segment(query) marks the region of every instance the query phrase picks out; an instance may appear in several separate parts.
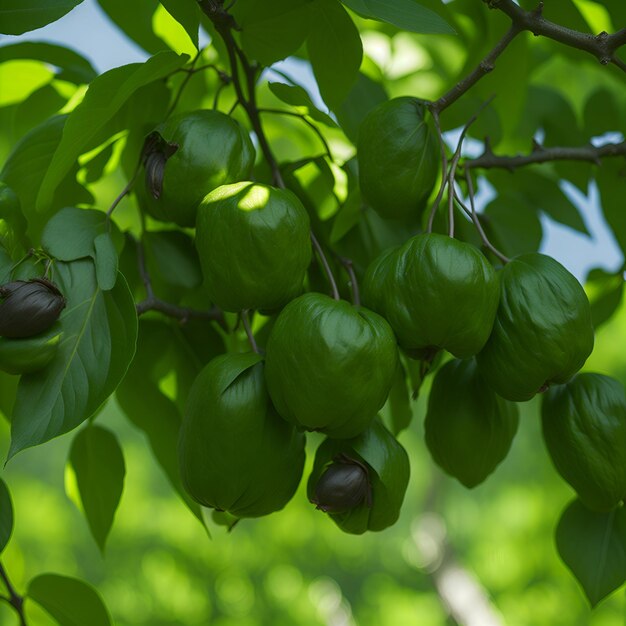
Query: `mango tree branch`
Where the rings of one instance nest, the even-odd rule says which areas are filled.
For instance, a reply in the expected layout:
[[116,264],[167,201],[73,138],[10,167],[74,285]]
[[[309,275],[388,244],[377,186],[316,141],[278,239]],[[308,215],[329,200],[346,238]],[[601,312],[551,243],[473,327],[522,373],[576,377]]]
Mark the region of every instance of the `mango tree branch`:
[[9,595],[8,596],[0,595],[0,600],[4,601],[12,607],[18,616],[20,626],[27,626],[23,605],[24,603],[24,598],[16,592],[2,564],[0,562],[0,578],[3,582]]
[[580,147],[556,147],[546,148],[534,142],[532,153],[525,155],[495,155],[486,140],[483,154],[474,159],[466,159],[463,166],[467,169],[483,169],[500,168],[507,169],[512,171],[518,167],[533,164],[564,160],[589,162],[599,165],[602,158],[626,156],[626,141],[618,143],[611,143],[598,147],[591,145]]
[[612,63],[626,72],[626,64],[616,56],[616,50],[626,43],[626,27],[612,34],[603,31],[596,35],[580,32],[560,25],[544,18],[542,14],[543,8],[542,1],[534,11],[527,11],[511,0],[483,0],[490,8],[500,10],[510,18],[515,28],[532,32],[536,36],[544,36],[569,46],[592,54],[604,65]]

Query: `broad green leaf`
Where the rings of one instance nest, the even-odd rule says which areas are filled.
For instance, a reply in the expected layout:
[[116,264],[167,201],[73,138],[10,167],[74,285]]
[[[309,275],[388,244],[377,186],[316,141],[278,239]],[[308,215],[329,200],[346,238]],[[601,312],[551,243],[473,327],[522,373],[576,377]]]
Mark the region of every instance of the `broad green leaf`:
[[586,278],[585,287],[591,306],[592,320],[595,329],[610,319],[613,314],[621,304],[624,290],[624,276],[622,271],[610,273],[600,268],[596,268],[591,270]]
[[0,181],[0,242],[9,253],[11,255],[18,251],[25,252],[29,245],[29,243],[25,236],[27,224],[21,211],[19,199],[12,189]]
[[101,75],[92,82],[83,100],[68,117],[61,141],[55,152],[38,194],[37,203],[38,210],[44,210],[50,205],[56,186],[71,169],[76,160],[102,128],[119,110],[133,94],[146,85],[165,76],[185,64],[188,55],[177,55],[170,51],[164,51],[154,56],[144,63],[137,63],[115,68]]
[[357,13],[364,17],[392,24],[402,30],[412,32],[429,34],[454,33],[454,29],[434,11],[422,6],[413,0],[374,0],[342,0],[343,4]]
[[193,241],[190,236],[180,231],[156,231],[147,233],[143,237],[146,254],[151,270],[156,271],[161,279],[171,285],[188,289],[196,289],[202,282],[202,275],[196,250]]
[[623,159],[617,158],[613,159],[605,159],[600,167],[596,169],[595,177],[600,193],[601,204],[604,217],[611,229],[623,253],[626,254],[626,211],[624,211],[624,198],[626,194],[626,172],[624,168]]
[[386,406],[383,410],[388,416],[387,422],[390,426],[389,430],[396,436],[410,425],[412,418],[411,396],[408,385],[407,375],[402,363],[398,360],[398,364],[389,395]]
[[44,369],[21,377],[12,417],[11,444],[8,459],[25,448],[40,444],[71,430],[95,413],[120,383],[134,355],[137,335],[137,319],[134,302],[122,275],[118,276],[116,286],[110,291],[103,292],[97,285],[95,270],[91,259],[84,259],[68,263],[56,262],[54,266],[54,280],[68,301],[60,320],[63,338],[54,359]]
[[200,11],[197,0],[161,0],[161,4],[173,18],[181,24],[189,36],[195,47],[198,48],[198,40],[200,17]]
[[232,12],[241,30],[241,43],[244,50],[252,59],[258,61],[264,65],[270,65],[295,53],[305,40],[309,31],[311,16],[309,9],[309,0],[274,0],[270,3],[265,0],[239,0],[233,7]]
[[104,291],[108,291],[114,287],[118,276],[118,254],[110,232],[100,234],[94,239],[95,265],[97,281],[100,288]]
[[158,0],[143,0],[139,2],[128,2],[128,0],[97,0],[99,5],[112,21],[130,38],[150,54],[154,54],[159,51],[167,49],[167,44],[154,34],[152,27],[153,16],[158,5]]
[[59,19],[83,1],[81,0],[3,0],[0,6],[0,34],[17,35],[40,28]]
[[106,540],[112,526],[116,510],[122,495],[124,485],[125,469],[124,457],[116,436],[110,431],[97,425],[90,425],[78,432],[73,441],[69,457],[69,462],[75,477],[83,509],[93,536],[101,550],[104,551]]
[[589,140],[593,137],[602,135],[608,131],[617,130],[617,128],[611,128],[611,124],[619,124],[620,116],[620,110],[611,92],[605,88],[600,88],[594,91],[585,104],[584,115],[584,131]]
[[72,82],[76,84],[90,83],[97,75],[96,71],[88,60],[72,49],[55,44],[44,42],[21,42],[0,47],[0,63],[15,59],[34,59],[58,67],[61,71],[57,75],[58,79]]
[[[34,241],[38,241],[41,231],[48,220],[49,214],[36,212],[36,199],[45,174],[48,169],[62,137],[66,116],[55,116],[28,133],[13,149],[0,173],[0,179],[12,188],[19,198],[22,212],[28,223],[28,233]],[[56,189],[52,208],[59,208],[64,205],[93,201],[93,197],[80,185],[76,182],[75,175],[77,168],[70,169]]]
[[580,583],[592,607],[596,606],[600,601],[626,581],[626,510],[622,507],[607,513],[591,512],[577,499],[569,504],[563,513],[556,529],[556,543],[559,555]]
[[312,118],[334,129],[337,125],[333,119],[327,114],[319,110],[313,103],[307,91],[302,87],[298,85],[289,85],[282,83],[276,83],[270,82],[268,85],[273,94],[284,103],[298,107],[303,107],[308,115]]
[[69,95],[66,89],[58,89],[58,83],[53,81],[43,86],[32,93],[17,105],[15,112],[12,130],[15,139],[14,143],[25,135],[34,128],[42,124],[47,120],[60,112],[69,100]]
[[388,100],[388,96],[384,86],[380,83],[375,81],[364,73],[360,72],[355,83],[350,90],[340,107],[335,109],[335,112],[340,125],[348,138],[356,145],[359,128],[361,123],[368,113],[376,106]]
[[[52,256],[61,261],[72,261],[87,257],[95,257],[94,241],[100,235],[108,232],[105,212],[93,209],[80,209],[72,207],[66,207],[55,214],[46,225],[42,233],[41,242],[43,248]],[[121,235],[115,225],[111,222],[110,227],[113,232],[117,246],[120,251],[123,244]]]
[[0,478],[0,555],[8,543],[11,536],[13,528],[13,508],[10,493],[7,486],[4,481]]
[[55,574],[41,574],[30,581],[27,592],[27,597],[34,601],[47,611],[61,626],[112,626],[111,617],[98,592],[90,585],[84,581]]
[[363,55],[363,50],[359,32],[349,15],[337,0],[317,0],[312,10],[311,29],[307,42],[307,50],[320,91],[324,100],[332,109],[336,109],[343,103],[357,79]]
[[363,203],[360,191],[355,188],[349,195],[337,213],[333,221],[332,229],[330,235],[330,243],[333,244],[340,240],[358,223],[361,218],[363,207]]

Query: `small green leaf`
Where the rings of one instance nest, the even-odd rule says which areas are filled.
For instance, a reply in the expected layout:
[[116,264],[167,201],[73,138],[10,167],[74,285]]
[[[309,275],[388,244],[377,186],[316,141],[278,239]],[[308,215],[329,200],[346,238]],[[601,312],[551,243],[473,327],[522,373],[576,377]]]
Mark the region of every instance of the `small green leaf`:
[[161,4],[172,17],[181,24],[189,36],[195,47],[198,48],[198,41],[200,17],[200,9],[196,0],[161,0]]
[[112,626],[112,622],[108,611],[97,591],[90,585],[83,581],[55,574],[42,574],[31,580],[28,587],[27,596],[43,608],[62,626]]
[[610,273],[600,268],[590,270],[585,283],[585,289],[588,295],[591,305],[592,318],[594,327],[596,329],[611,318],[613,314],[621,304],[624,291],[624,276],[622,271]]
[[418,33],[430,34],[455,33],[454,29],[449,25],[436,13],[412,0],[373,0],[341,0],[347,7],[364,17],[392,24],[402,30]]
[[302,107],[306,109],[306,113],[312,118],[332,128],[336,128],[337,124],[329,115],[319,110],[313,103],[307,91],[302,87],[298,85],[289,85],[282,83],[274,83],[270,82],[268,85],[270,90],[278,99],[287,104],[298,107]]
[[94,239],[95,265],[97,281],[100,288],[104,291],[110,291],[115,285],[118,274],[118,254],[114,243],[110,233],[106,232],[99,235]]
[[389,395],[386,408],[389,414],[390,430],[395,437],[410,425],[413,416],[412,412],[411,401],[406,372],[401,362],[398,360],[398,365],[391,389]]
[[125,466],[123,454],[115,435],[108,430],[96,425],[89,425],[78,433],[74,438],[70,452],[69,463],[75,475],[81,502],[92,534],[102,552],[104,549],[106,540],[112,526],[115,513],[122,495],[125,475]]
[[241,29],[241,40],[244,51],[253,59],[258,61],[264,65],[270,65],[295,53],[305,40],[310,28],[310,13],[308,0],[273,0],[269,3],[265,0],[239,0],[233,7],[232,13]]
[[596,171],[596,180],[599,189],[603,214],[615,237],[622,251],[626,254],[626,211],[624,211],[624,190],[626,186],[626,172],[624,168],[623,159],[605,159],[602,164]]
[[308,53],[321,94],[327,104],[334,109],[340,106],[346,98],[357,79],[363,55],[363,50],[359,32],[346,10],[335,0],[317,0],[311,19],[311,29],[307,42]]
[[70,170],[78,157],[98,133],[115,115],[132,95],[142,87],[165,76],[183,65],[188,59],[188,55],[178,55],[170,51],[163,51],[149,59],[144,63],[137,63],[115,68],[101,75],[92,82],[82,102],[70,114],[64,129],[62,138],[55,152],[40,188],[37,200],[39,210],[46,209],[51,203],[56,186]]
[[0,182],[0,241],[6,250],[11,254],[15,252],[17,248],[21,247],[24,251],[30,246],[25,234],[27,226],[26,221],[20,207],[20,203],[18,198],[14,191],[4,183]]
[[334,218],[330,236],[330,243],[333,244],[342,239],[359,221],[362,215],[363,203],[360,191],[357,189],[350,193]]
[[3,0],[0,6],[0,34],[17,35],[40,28],[61,18],[75,7],[80,4],[83,0]]
[[10,493],[6,484],[1,478],[0,481],[0,555],[8,543],[11,536],[13,527],[13,511]]
[[626,581],[626,510],[622,507],[606,513],[591,512],[577,498],[567,506],[562,515],[556,530],[556,543],[559,555],[580,583],[592,607],[596,606],[599,602]]
[[40,444],[71,430],[94,414],[120,383],[134,355],[137,335],[137,319],[134,302],[123,276],[119,275],[115,287],[110,291],[103,292],[97,285],[92,259],[83,259],[69,263],[56,262],[54,266],[54,280],[68,301],[59,322],[64,336],[53,360],[43,370],[21,376],[12,418],[9,459],[25,448]]
[[58,79],[80,84],[87,84],[96,78],[97,72],[88,60],[73,50],[60,45],[43,42],[21,42],[0,47],[0,63],[14,59],[34,59],[57,67],[62,71],[56,75]]

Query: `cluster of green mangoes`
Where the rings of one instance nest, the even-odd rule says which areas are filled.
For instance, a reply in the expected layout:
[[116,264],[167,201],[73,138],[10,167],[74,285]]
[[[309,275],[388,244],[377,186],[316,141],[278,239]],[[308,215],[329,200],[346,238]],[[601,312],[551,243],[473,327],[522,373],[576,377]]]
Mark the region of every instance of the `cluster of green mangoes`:
[[[455,356],[435,373],[425,421],[425,440],[435,462],[469,488],[481,483],[507,455],[518,426],[517,404],[547,390],[543,408],[545,438],[558,469],[592,507],[614,505],[623,497],[622,463],[613,459],[626,449],[611,433],[626,433],[626,404],[618,382],[594,374],[573,377],[593,350],[593,333],[589,303],[579,282],[556,260],[538,253],[520,255],[497,270],[475,246],[437,233],[420,233],[372,261],[363,278],[363,306],[303,289],[312,255],[309,215],[294,193],[248,180],[255,155],[247,135],[232,118],[211,110],[177,116],[157,129],[169,148],[166,163],[152,169],[162,175],[154,190],[151,179],[142,193],[146,210],[155,218],[196,228],[196,244],[208,294],[214,304],[229,312],[259,311],[274,318],[264,354],[226,354],[212,360],[198,376],[190,395],[178,445],[182,483],[197,502],[240,518],[265,515],[286,506],[300,482],[305,460],[305,431],[316,431],[327,436],[318,449],[308,484],[308,498],[343,530],[354,533],[385,528],[397,520],[408,482],[409,464],[406,452],[377,416],[386,401],[398,368],[400,349],[406,357],[430,363],[443,351]],[[437,142],[422,102],[413,98],[396,98],[374,109],[362,124],[358,145],[361,190],[366,201],[384,218],[416,222],[436,182],[439,159]]]

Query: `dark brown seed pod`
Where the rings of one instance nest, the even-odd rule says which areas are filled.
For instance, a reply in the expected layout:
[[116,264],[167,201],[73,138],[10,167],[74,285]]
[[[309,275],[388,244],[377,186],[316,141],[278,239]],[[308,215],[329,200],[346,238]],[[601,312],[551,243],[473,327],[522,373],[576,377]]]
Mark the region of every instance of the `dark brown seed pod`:
[[0,296],[3,300],[0,304],[0,336],[11,338],[24,338],[36,335],[48,329],[59,317],[66,304],[65,298],[56,286],[45,278],[38,278],[27,281],[16,281],[0,286]]
[[330,513],[342,513],[355,508],[365,502],[368,507],[372,506],[371,486],[367,467],[361,462],[342,454],[335,457],[332,462],[321,476],[315,488],[315,496],[311,501],[320,510]]

